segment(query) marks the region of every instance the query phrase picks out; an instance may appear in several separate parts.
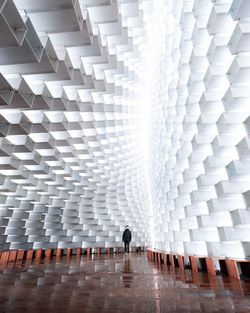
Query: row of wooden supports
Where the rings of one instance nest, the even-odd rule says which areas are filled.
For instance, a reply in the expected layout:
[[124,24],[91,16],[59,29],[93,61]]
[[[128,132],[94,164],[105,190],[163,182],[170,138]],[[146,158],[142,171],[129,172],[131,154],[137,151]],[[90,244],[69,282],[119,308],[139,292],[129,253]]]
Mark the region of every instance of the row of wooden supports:
[[[5,264],[18,261],[25,260],[37,259],[46,258],[51,258],[54,256],[59,257],[64,256],[64,255],[68,257],[73,255],[74,253],[78,256],[80,256],[84,254],[88,256],[90,256],[93,252],[92,248],[88,248],[84,249],[80,248],[74,249],[71,248],[65,249],[56,248],[58,249],[50,249],[44,250],[40,249],[36,250],[17,250],[0,252],[0,264]],[[114,253],[114,249],[112,248],[97,248],[96,251],[96,255],[100,255],[105,252],[109,255]]]
[[[164,253],[158,251],[154,251],[149,249],[147,251],[147,256],[150,260],[159,264],[164,264],[165,266],[169,265],[174,268],[179,267],[180,271],[184,272],[186,266],[184,260],[184,256],[180,255]],[[236,279],[240,279],[239,267],[237,263],[241,263],[246,270],[247,274],[249,273],[250,265],[250,261],[246,260],[240,262],[236,260],[228,259],[221,259],[217,261],[219,261],[220,267],[220,272],[232,278]],[[198,266],[198,262],[202,264],[209,276],[216,276],[217,272],[215,268],[213,258],[209,257],[203,257],[189,256],[189,268],[191,268],[192,273],[198,273],[199,269]]]

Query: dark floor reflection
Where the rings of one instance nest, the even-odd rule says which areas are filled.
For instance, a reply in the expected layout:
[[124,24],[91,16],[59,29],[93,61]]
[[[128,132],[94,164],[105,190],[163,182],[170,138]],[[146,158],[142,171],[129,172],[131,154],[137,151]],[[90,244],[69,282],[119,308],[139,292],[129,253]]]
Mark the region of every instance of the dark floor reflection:
[[134,312],[138,313],[193,312],[250,312],[250,283],[233,280],[220,276],[212,278],[202,273],[193,276],[191,271],[180,272],[170,267],[158,266],[148,261],[143,253],[126,256],[122,255],[87,257],[66,257],[49,260],[36,261],[14,264],[0,270],[0,313],[15,312],[28,312],[33,313],[37,312],[102,313],[113,313]]
[[123,283],[123,287],[128,288],[130,288],[133,280],[132,269],[132,262],[130,257],[125,257],[123,269],[123,273],[122,277]]

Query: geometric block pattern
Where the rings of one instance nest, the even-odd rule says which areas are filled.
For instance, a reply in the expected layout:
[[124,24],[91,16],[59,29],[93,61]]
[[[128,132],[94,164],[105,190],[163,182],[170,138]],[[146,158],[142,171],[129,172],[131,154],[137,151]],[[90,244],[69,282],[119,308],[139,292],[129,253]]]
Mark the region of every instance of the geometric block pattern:
[[250,4],[248,0],[131,0],[0,0],[0,243],[0,250],[20,249],[121,247],[121,233],[128,223],[133,233],[133,245],[138,246],[150,245],[168,253],[245,259],[250,256],[250,61]]
[[151,78],[152,92],[150,114],[150,138],[151,164],[150,177],[152,193],[152,205],[154,224],[154,248],[171,253],[218,257],[226,257],[244,259],[250,257],[250,23],[250,2],[246,0],[222,0],[218,1],[204,0],[162,1],[155,5],[152,21],[156,21],[152,28],[155,35],[151,42],[154,47],[154,60]]
[[109,0],[0,0],[0,194],[0,250],[19,249],[32,249],[88,247],[112,247],[121,246],[121,235],[125,225],[129,225],[133,233],[133,246],[145,246],[149,237],[147,189],[144,183],[146,175],[143,148],[140,140],[142,107],[137,99],[143,65],[142,60],[142,48],[145,40],[144,23],[150,8],[150,1]]

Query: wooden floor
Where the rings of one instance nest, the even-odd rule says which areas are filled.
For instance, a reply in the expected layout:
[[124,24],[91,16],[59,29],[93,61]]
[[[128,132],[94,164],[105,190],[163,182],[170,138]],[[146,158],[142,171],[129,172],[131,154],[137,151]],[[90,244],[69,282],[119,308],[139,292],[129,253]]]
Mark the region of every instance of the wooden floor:
[[250,282],[239,281],[222,276],[210,277],[204,273],[197,273],[192,275],[191,271],[187,270],[181,273],[176,269],[162,265],[155,264],[147,260],[145,253],[137,253],[126,256],[122,254],[114,255],[60,257],[51,259],[35,259],[8,265],[0,271],[0,313],[15,312],[28,312],[32,313],[39,312],[98,313],[132,313],[199,312],[223,312],[227,313],[234,312],[250,312]]

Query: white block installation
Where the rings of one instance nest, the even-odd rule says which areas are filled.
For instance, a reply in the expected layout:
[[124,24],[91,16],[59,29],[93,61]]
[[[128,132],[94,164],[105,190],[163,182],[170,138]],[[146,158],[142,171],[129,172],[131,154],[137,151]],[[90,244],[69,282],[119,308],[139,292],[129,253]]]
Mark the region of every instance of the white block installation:
[[133,246],[149,246],[165,252],[189,255],[244,259],[250,257],[250,0],[0,0],[0,250],[21,249],[120,247],[123,228],[128,224],[133,231]]
[[141,124],[140,118],[141,106],[136,100],[139,81],[138,74],[142,72],[141,54],[144,37],[143,25],[148,9],[147,1],[73,0],[0,0],[0,182],[0,250],[20,249],[73,248],[117,247],[122,245],[122,235],[125,225],[129,225],[133,235],[132,246],[144,246],[148,244],[149,232],[148,204],[146,197],[144,150],[140,142]]
[[152,207],[154,223],[154,238],[153,247],[163,251],[190,255],[234,258],[243,259],[250,257],[250,142],[250,6],[250,2],[246,0],[214,0],[162,1],[155,2],[153,21],[157,21],[152,28],[152,42],[148,44],[154,47],[154,62],[150,61],[151,71],[151,96],[149,128],[150,132],[150,178],[152,193]]

